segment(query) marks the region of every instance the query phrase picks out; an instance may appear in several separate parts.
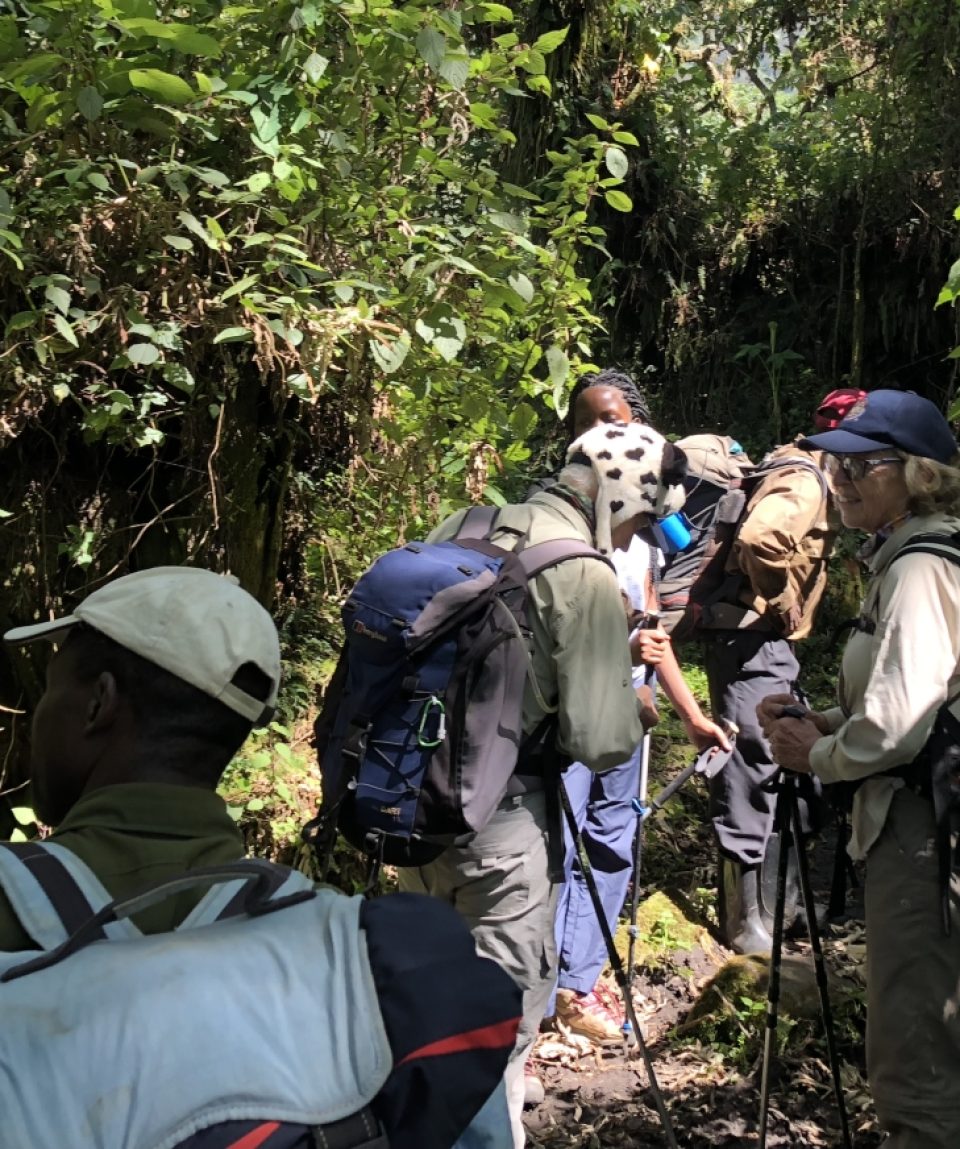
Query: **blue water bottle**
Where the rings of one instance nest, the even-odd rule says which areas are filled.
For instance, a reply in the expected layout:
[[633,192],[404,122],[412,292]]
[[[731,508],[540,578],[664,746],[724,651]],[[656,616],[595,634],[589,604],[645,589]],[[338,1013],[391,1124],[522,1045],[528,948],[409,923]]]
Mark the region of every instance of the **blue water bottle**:
[[682,551],[689,546],[692,540],[689,522],[683,512],[677,512],[655,522],[652,529],[659,548],[664,555],[671,555]]

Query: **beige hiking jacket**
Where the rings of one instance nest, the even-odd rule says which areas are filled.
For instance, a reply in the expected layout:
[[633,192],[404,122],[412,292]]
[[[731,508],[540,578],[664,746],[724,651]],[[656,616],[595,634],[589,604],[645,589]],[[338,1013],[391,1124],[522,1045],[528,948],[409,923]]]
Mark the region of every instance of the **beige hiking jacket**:
[[[780,636],[795,640],[804,639],[812,629],[815,614],[826,585],[828,560],[838,526],[817,477],[804,467],[775,471],[761,482],[753,493],[734,543],[729,569],[741,571],[747,582],[738,596],[741,604],[766,619]],[[769,459],[798,456],[821,466],[823,452],[807,452],[791,444],[772,451]]]
[[933,532],[951,534],[960,531],[960,518],[939,515],[908,518],[867,560],[872,577],[860,616],[876,625],[873,635],[856,630],[845,647],[838,685],[838,707],[825,713],[834,733],[815,742],[809,758],[814,772],[826,783],[867,780],[856,792],[850,854],[863,859],[882,831],[894,792],[905,784],[898,778],[872,776],[913,761],[929,738],[939,706],[960,692],[960,568],[948,560],[927,554],[910,555],[893,562],[894,556],[914,535]]
[[[543,700],[558,710],[560,747],[574,759],[602,772],[628,760],[644,735],[633,685],[626,616],[616,575],[606,563],[592,558],[572,558],[544,571],[531,582],[529,621],[533,636],[532,665]],[[501,508],[497,526],[525,532],[528,546],[556,539],[573,539],[593,545],[592,531],[583,514],[568,502],[544,490],[522,504]],[[545,714],[528,680],[524,696],[523,733],[532,733]],[[458,512],[429,535],[431,543],[454,537],[465,512]],[[512,548],[516,537],[495,532],[491,541]]]

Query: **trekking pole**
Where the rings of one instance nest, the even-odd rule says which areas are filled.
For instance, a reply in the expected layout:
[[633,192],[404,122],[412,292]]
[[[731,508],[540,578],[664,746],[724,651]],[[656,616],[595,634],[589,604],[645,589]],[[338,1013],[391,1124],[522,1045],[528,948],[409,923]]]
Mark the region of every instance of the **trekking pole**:
[[653,1062],[641,1031],[628,985],[627,975],[605,915],[597,886],[564,782],[560,777],[558,785],[561,804],[577,855],[615,978],[623,996],[625,1011],[636,1039],[646,1070],[651,1091],[669,1149],[679,1149],[673,1125],[657,1080]]
[[[632,986],[635,944],[638,937],[637,920],[639,905],[639,875],[641,871],[642,840],[646,819],[661,811],[669,799],[675,795],[692,776],[701,775],[708,780],[720,772],[730,760],[738,728],[729,722],[731,750],[725,751],[715,744],[704,750],[647,804],[649,765],[649,735],[645,736],[641,756],[641,771],[637,797],[632,800],[632,806],[637,815],[637,831],[634,843],[634,874],[630,916],[628,956],[628,977]],[[625,1036],[629,1034],[628,1022],[624,1023]]]
[[[631,805],[636,814],[636,822],[634,840],[632,885],[628,934],[627,973],[627,991],[632,999],[632,990],[634,974],[636,945],[638,935],[637,920],[639,909],[639,876],[641,872],[644,826],[649,809],[647,805],[651,736],[649,730],[645,730],[641,743],[637,795],[633,798]],[[661,617],[658,611],[650,611],[642,625],[646,629],[658,629]],[[645,683],[656,698],[656,670],[649,666],[645,675]],[[633,1028],[630,1018],[625,1016],[622,1028],[625,1041],[630,1044]]]
[[776,900],[761,1081],[761,1095],[759,1147],[765,1149],[769,1111],[770,1071],[777,1026],[789,852],[792,847],[796,851],[798,876],[814,958],[815,973],[831,1073],[839,1114],[844,1149],[854,1149],[844,1098],[826,970],[807,857],[802,847],[802,829],[797,791],[797,779],[781,771],[777,786],[777,800],[775,820],[780,833]]
[[634,843],[632,891],[631,895],[628,951],[627,962],[628,987],[632,988],[636,943],[638,934],[637,921],[639,909],[639,877],[641,869],[644,827],[645,820],[650,811],[647,801],[650,747],[650,735],[647,731],[643,737],[640,750],[640,766],[637,796],[633,799],[631,805],[636,814],[636,825]]
[[809,870],[809,861],[802,846],[802,830],[797,790],[797,778],[789,779],[792,838],[797,856],[799,882],[814,959],[815,971],[829,1061],[840,1121],[844,1149],[852,1149],[853,1144],[844,1097],[826,969]]
[[766,1149],[770,1091],[770,1072],[777,1028],[785,912],[790,842],[790,821],[785,815],[788,796],[786,780],[782,771],[778,777],[775,822],[780,834],[775,904],[763,1052],[761,1076],[759,1129],[759,1149]]

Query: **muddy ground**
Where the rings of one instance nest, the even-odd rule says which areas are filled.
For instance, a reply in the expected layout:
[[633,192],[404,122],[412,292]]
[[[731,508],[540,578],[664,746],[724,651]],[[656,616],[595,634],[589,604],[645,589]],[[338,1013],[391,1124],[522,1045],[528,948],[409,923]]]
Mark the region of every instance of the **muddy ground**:
[[[691,1022],[691,1011],[703,988],[731,956],[718,942],[715,931],[713,855],[705,825],[706,801],[702,784],[697,780],[655,821],[648,823],[641,880],[643,948],[635,968],[634,998],[662,1092],[681,1146],[735,1147],[756,1145],[766,989],[766,965],[755,962],[750,971],[761,976],[745,983],[738,973],[698,1008],[707,1018]],[[546,1088],[546,1102],[526,1115],[529,1145],[546,1149],[640,1149],[667,1145],[638,1053],[618,1048],[599,1051],[561,1029],[542,1032],[533,1060]],[[780,1024],[773,1067],[768,1147],[838,1146],[842,1143],[813,975],[807,968],[809,943],[794,939],[787,944],[788,965],[800,975],[791,1013]],[[825,938],[845,1097],[856,1147],[870,1149],[881,1141],[863,1076],[863,910],[855,890],[848,897],[848,916],[828,928]],[[829,826],[814,851],[813,882],[825,902],[832,868],[835,832]],[[677,769],[666,745],[656,757],[652,793]]]

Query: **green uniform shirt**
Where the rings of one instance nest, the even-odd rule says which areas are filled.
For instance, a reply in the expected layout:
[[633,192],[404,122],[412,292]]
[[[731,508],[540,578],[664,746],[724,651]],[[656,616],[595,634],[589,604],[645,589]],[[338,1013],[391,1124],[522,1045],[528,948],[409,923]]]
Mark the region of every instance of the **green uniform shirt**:
[[[532,634],[532,668],[544,700],[558,712],[560,746],[575,760],[601,772],[629,760],[644,733],[633,685],[627,620],[616,575],[609,565],[592,558],[572,558],[544,571],[530,583],[528,620]],[[530,546],[558,539],[571,539],[595,545],[587,519],[574,506],[548,491],[540,491],[523,504],[501,507],[492,541],[511,549],[516,543],[518,531]],[[545,713],[528,680],[523,701],[523,733],[533,732]],[[454,538],[466,511],[454,515],[429,535],[432,542]]]
[[[132,783],[107,786],[81,797],[50,840],[72,850],[93,872],[113,898],[128,896],[149,885],[181,874],[188,869],[238,860],[244,853],[242,838],[221,797],[211,790],[183,785]],[[145,933],[161,933],[175,928],[207,892],[202,886],[171,897],[137,915],[134,923]],[[0,951],[11,952],[37,948],[19,924],[6,896],[0,890]]]

